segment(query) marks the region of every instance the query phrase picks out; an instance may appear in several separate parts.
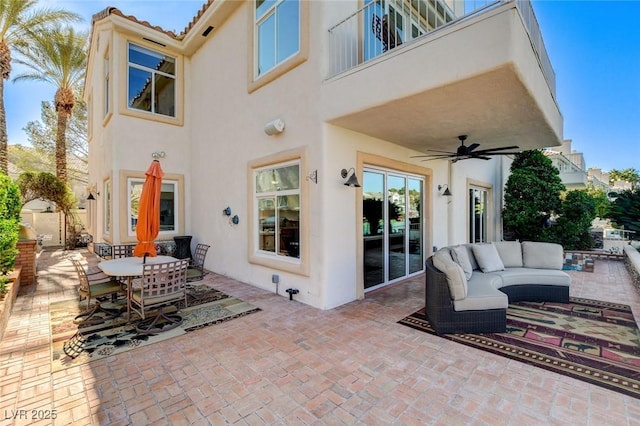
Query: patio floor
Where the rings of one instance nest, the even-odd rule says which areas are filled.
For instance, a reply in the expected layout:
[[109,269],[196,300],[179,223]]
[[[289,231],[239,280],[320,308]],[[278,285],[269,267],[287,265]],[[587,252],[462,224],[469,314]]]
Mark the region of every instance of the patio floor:
[[[368,295],[366,299],[323,312],[298,302],[216,274],[208,274],[204,282],[260,307],[263,311],[191,332],[186,335],[51,374],[49,341],[50,337],[48,303],[76,297],[77,280],[70,261],[66,260],[62,251],[44,251],[38,256],[38,284],[22,288],[0,347],[0,424],[37,424],[76,425],[211,424],[308,424],[323,425],[526,424],[640,424],[640,401],[602,388],[465,346],[400,325],[395,322],[424,305],[423,276]],[[596,260],[594,273],[572,271],[571,295],[632,305],[636,318],[640,318],[640,297],[621,261]],[[48,410],[56,410],[56,420],[35,420]]]

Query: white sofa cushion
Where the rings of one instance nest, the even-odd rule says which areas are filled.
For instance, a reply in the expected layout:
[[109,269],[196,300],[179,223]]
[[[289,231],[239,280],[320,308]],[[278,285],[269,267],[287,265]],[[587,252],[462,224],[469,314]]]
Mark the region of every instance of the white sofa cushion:
[[500,288],[508,286],[519,285],[528,285],[532,284],[539,285],[569,286],[571,282],[571,277],[566,273],[560,270],[525,268],[509,268],[502,271],[493,272],[489,275],[499,276],[501,279],[496,288]]
[[[506,309],[508,306],[508,299],[507,295],[496,289],[494,287],[490,279],[481,279],[476,282],[475,285],[469,285],[468,294],[466,298],[461,300],[454,300],[454,310],[457,311],[480,310],[493,309]],[[481,276],[482,274],[474,274],[472,281],[477,275]],[[491,277],[494,279],[497,277]]]
[[492,243],[494,244],[503,263],[505,268],[511,268],[515,267],[518,268],[523,267],[523,257],[522,253],[521,244],[519,241],[500,241]]
[[564,252],[563,248],[560,244],[541,242],[535,242],[525,241],[521,243],[523,258],[523,265],[525,268],[544,269],[551,269],[562,270],[564,258]]
[[498,289],[502,287],[502,278],[495,272],[488,273],[484,273],[480,271],[476,271],[468,282],[468,286],[469,288],[481,286],[490,286],[493,288]]
[[460,246],[455,246],[450,249],[451,256],[456,263],[461,266],[464,272],[466,279],[468,280],[472,277],[473,268],[468,255],[468,251],[466,247],[459,245]]
[[468,292],[467,281],[464,272],[460,266],[453,261],[448,248],[443,248],[434,253],[433,258],[433,265],[439,270],[445,274],[448,286],[453,300],[461,300],[467,297],[467,290]]
[[481,270],[486,273],[500,270],[504,270],[504,265],[493,242],[485,244],[473,244],[473,252],[476,260]]

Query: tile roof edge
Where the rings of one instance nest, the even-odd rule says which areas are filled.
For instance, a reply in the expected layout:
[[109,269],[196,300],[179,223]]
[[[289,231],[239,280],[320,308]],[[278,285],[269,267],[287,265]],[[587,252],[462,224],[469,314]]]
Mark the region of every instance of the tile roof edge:
[[97,13],[92,16],[92,26],[97,22],[102,20],[111,15],[116,15],[135,23],[157,31],[162,33],[177,40],[183,39],[204,14],[215,0],[207,0],[187,25],[181,33],[177,34],[173,31],[166,30],[159,26],[155,26],[146,21],[141,20],[132,15],[126,15],[116,7],[110,6]]
[[204,14],[215,0],[207,0],[198,11],[197,13],[187,25],[180,34],[181,37],[185,37],[188,33],[195,25],[198,21]]
[[180,39],[181,37],[177,35],[174,31],[170,31],[166,30],[159,26],[155,26],[146,21],[139,20],[139,19],[132,15],[126,15],[116,7],[108,7],[97,13],[92,16],[92,27],[96,23],[106,18],[111,15],[119,16],[134,23],[135,23],[162,33],[166,35],[175,39]]

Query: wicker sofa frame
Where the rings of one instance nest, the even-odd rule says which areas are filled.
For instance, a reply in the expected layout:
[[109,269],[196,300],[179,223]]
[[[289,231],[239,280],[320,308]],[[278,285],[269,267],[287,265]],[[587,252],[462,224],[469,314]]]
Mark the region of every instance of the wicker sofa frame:
[[[433,264],[432,258],[430,257],[425,261],[426,273],[425,312],[431,325],[438,334],[467,333],[493,333],[506,332],[506,309],[495,309],[460,311],[455,311],[453,302],[445,274],[438,270]],[[527,284],[502,287],[499,290],[507,295],[510,302],[525,301],[540,302],[547,301],[565,303],[569,302],[569,286]]]

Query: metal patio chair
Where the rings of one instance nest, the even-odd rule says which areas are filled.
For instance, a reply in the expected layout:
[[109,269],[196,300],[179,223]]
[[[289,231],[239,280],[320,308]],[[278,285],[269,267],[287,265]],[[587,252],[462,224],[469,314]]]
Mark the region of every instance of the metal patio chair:
[[[72,258],[71,260],[78,276],[79,282],[78,294],[81,302],[85,297],[87,300],[87,310],[81,313],[75,317],[75,321],[80,324],[101,323],[105,319],[91,319],[97,312],[103,312],[112,318],[117,317],[120,313],[120,309],[107,309],[101,306],[100,301],[96,298],[111,295],[112,301],[116,300],[118,293],[123,293],[124,291],[120,282],[105,274],[100,271],[87,272],[79,259]],[[92,307],[90,302],[93,297],[97,299]]]
[[[166,306],[183,299],[185,308],[187,304],[186,273],[188,265],[188,260],[179,260],[170,262],[144,265],[139,288],[133,287],[128,302],[128,312],[133,311],[139,314],[142,319],[136,326],[136,330],[140,333],[155,333],[172,329],[182,324],[182,317],[177,314],[169,314],[162,311]],[[157,309],[155,316],[148,318],[148,313]]]
[[127,257],[132,257],[134,249],[136,245],[134,244],[119,244],[111,246],[111,259],[115,259]]
[[197,244],[193,257],[187,271],[187,282],[202,280],[205,274],[204,264],[208,249],[211,247],[205,244]]

